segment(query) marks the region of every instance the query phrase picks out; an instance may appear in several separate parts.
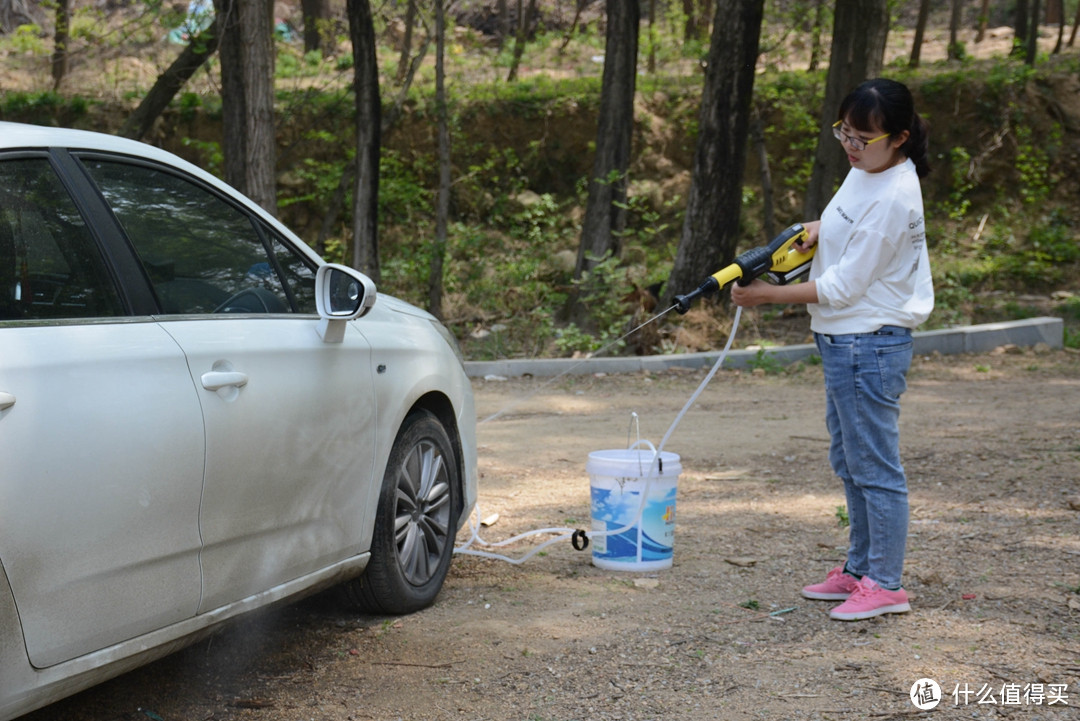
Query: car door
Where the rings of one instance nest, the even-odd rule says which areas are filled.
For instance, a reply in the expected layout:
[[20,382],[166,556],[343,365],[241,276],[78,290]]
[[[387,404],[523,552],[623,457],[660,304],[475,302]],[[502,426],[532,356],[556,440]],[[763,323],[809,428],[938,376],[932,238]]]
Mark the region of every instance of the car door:
[[372,478],[376,410],[370,365],[371,349],[362,335],[350,327],[342,343],[325,343],[318,333],[313,294],[314,264],[254,212],[197,180],[162,168],[95,157],[82,158],[145,264],[163,308],[161,325],[183,350],[200,398],[206,434],[206,465],[201,515],[203,591],[201,613],[308,574],[360,552],[362,520]]
[[18,607],[27,654],[33,666],[47,667],[194,616],[201,596],[198,515],[202,488],[203,442],[202,415],[181,349],[152,318],[126,316],[121,291],[94,236],[44,152],[0,155],[0,556]]

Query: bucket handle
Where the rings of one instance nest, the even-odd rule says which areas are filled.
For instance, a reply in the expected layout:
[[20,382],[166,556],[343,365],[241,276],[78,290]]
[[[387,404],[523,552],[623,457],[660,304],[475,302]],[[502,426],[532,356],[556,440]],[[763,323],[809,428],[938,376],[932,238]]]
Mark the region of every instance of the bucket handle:
[[[629,446],[628,450],[632,450],[640,446],[645,445],[652,451],[654,459],[658,462],[658,474],[663,476],[662,458],[653,443],[647,439],[640,439]],[[639,456],[639,475],[645,476],[641,472],[640,455]]]
[[637,439],[639,444],[641,440],[639,421],[639,415],[635,412],[631,412],[631,418],[630,425],[628,428],[627,440],[628,448],[632,448],[635,446],[630,444],[631,434],[635,430]]

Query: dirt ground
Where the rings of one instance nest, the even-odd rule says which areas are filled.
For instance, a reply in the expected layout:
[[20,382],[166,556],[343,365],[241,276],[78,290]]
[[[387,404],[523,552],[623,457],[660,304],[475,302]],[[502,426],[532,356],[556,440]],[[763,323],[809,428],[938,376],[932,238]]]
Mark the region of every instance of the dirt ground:
[[[913,612],[849,624],[828,619],[829,602],[803,600],[798,591],[844,559],[846,531],[838,522],[843,493],[827,466],[820,366],[777,375],[721,370],[677,428],[665,449],[681,455],[673,568],[650,573],[603,570],[565,541],[520,565],[458,555],[438,603],[426,611],[402,618],[365,617],[343,610],[333,592],[253,616],[180,653],[31,715],[26,721],[347,721],[753,719],[1013,718],[1062,720],[1080,718],[1080,359],[1075,351],[1029,351],[915,359],[903,403],[902,444],[910,485],[912,514],[905,584],[912,597]],[[590,451],[626,447],[632,412],[638,413],[642,437],[658,443],[705,373],[689,372],[475,382],[479,418],[503,414],[479,426],[482,516],[500,516],[482,535],[493,542],[526,530],[553,526],[588,527],[590,480],[584,465]],[[918,711],[909,698],[910,687],[922,677],[938,681],[943,699],[934,711]],[[516,558],[532,547],[525,542],[507,550]]]

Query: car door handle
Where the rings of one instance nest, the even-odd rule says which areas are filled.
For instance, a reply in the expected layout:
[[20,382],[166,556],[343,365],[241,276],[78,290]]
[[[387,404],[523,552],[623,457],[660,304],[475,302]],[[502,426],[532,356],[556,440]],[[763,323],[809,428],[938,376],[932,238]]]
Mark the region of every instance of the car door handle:
[[16,403],[16,399],[14,395],[4,392],[0,392],[0,410],[5,410],[11,407]]
[[228,387],[234,387],[239,388],[245,386],[249,380],[247,374],[236,371],[210,371],[205,373],[201,377],[201,381],[204,388],[211,391],[216,391]]

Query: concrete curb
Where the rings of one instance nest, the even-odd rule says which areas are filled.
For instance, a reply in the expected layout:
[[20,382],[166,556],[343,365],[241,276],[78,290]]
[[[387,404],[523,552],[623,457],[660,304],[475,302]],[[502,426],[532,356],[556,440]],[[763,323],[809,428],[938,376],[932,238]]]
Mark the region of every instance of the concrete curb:
[[[663,370],[676,367],[687,368],[711,367],[721,353],[717,351],[654,356],[606,357],[583,359],[516,359],[465,362],[467,376],[474,378],[497,376],[504,378],[526,376],[543,377],[563,374],[628,373]],[[914,352],[918,355],[940,354],[983,353],[1005,345],[1027,347],[1044,344],[1055,350],[1063,347],[1064,323],[1061,318],[1040,317],[1024,320],[985,324],[948,329],[914,332]],[[817,354],[813,343],[756,350],[732,350],[725,360],[724,367],[729,369],[746,368],[762,353],[784,366]]]

